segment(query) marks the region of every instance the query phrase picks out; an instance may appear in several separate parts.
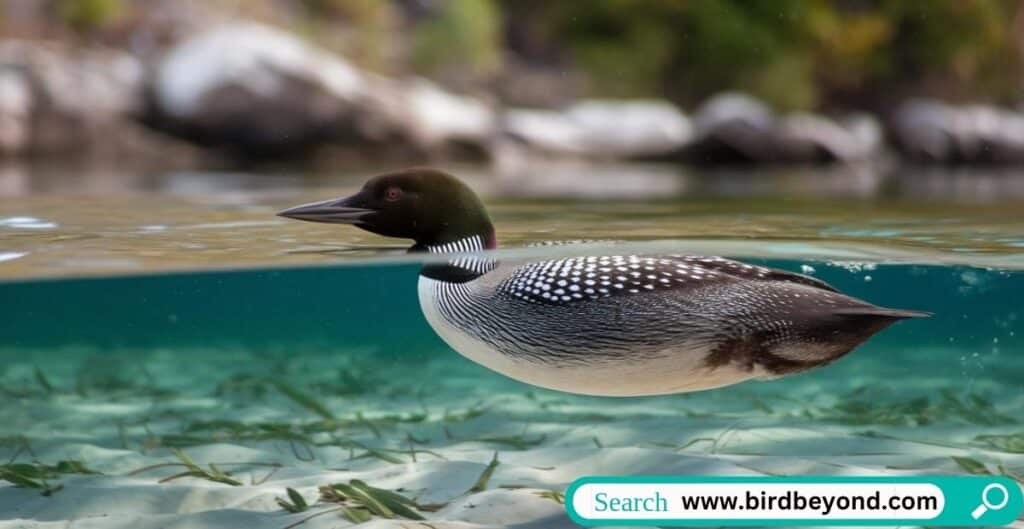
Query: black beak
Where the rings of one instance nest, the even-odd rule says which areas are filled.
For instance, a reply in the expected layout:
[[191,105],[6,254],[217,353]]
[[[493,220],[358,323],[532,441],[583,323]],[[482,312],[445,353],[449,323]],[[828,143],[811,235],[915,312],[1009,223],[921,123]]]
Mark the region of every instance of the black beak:
[[333,199],[301,205],[278,212],[278,216],[300,220],[315,222],[346,224],[358,224],[366,219],[366,217],[377,212],[373,209],[355,206],[361,202],[358,195],[341,199]]

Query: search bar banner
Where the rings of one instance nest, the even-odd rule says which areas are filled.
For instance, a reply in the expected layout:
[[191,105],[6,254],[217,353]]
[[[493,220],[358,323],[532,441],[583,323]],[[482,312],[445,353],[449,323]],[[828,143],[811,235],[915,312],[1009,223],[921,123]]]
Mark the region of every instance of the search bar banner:
[[1009,478],[994,476],[912,476],[890,477],[815,476],[795,477],[730,477],[604,476],[579,478],[569,488],[566,495],[566,508],[572,520],[581,525],[666,525],[689,526],[736,525],[819,525],[867,526],[909,524],[935,526],[996,526],[1009,524],[1021,517],[1024,505],[1021,486]]

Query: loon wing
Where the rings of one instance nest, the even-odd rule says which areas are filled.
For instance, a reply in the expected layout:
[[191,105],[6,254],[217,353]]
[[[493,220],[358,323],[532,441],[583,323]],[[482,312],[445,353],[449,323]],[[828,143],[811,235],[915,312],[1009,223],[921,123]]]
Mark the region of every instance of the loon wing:
[[[818,279],[803,274],[748,264],[715,256],[703,256],[675,254],[664,256],[643,256],[666,258],[691,265],[695,265],[707,270],[714,270],[738,278],[754,280],[780,281],[804,285],[832,292],[840,292],[827,283]],[[588,239],[562,240],[542,241],[529,244],[526,247],[539,247],[606,243],[611,244],[623,242],[618,240]]]
[[695,264],[707,270],[713,270],[739,278],[753,280],[780,281],[804,285],[832,292],[840,292],[835,288],[823,281],[806,275],[788,271],[752,265],[719,257],[676,255],[670,255],[671,259],[691,264]]
[[532,303],[549,304],[561,304],[600,298],[615,298],[648,292],[667,291],[691,291],[715,284],[739,281],[758,282],[785,282],[804,285],[824,291],[838,293],[835,289],[822,281],[799,274],[751,265],[716,257],[673,255],[666,256],[607,255],[565,258],[531,262],[519,265],[501,278],[497,288],[497,293]]

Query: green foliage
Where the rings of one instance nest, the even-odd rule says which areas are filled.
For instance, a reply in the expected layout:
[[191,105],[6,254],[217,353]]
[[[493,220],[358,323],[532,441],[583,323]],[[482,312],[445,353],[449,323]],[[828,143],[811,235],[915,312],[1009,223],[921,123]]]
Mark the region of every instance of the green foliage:
[[[391,2],[376,0],[301,0],[300,4],[305,10],[305,32],[320,44],[330,48],[337,47],[344,51],[345,55],[360,65],[374,69],[383,69],[392,50],[394,32],[399,23],[395,7]],[[344,35],[339,42],[334,42],[339,35]]]
[[969,474],[982,475],[991,475],[991,472],[987,468],[985,464],[973,458],[957,456],[951,456],[951,459],[963,470]]
[[875,388],[863,387],[844,396],[833,407],[806,409],[804,415],[817,420],[827,420],[849,425],[924,426],[954,419],[981,426],[997,426],[1017,423],[1014,418],[1006,415],[996,409],[991,401],[979,394],[973,393],[962,396],[948,389],[941,390],[936,398],[925,396],[892,402],[882,401],[884,395]]
[[1014,41],[1013,21],[1020,7],[1015,1],[881,0],[870,2],[832,2],[825,0],[714,0],[698,1],[594,0],[583,6],[577,3],[534,0],[506,0],[502,7],[550,48],[567,49],[574,64],[587,74],[591,91],[598,95],[627,96],[664,95],[691,105],[720,90],[733,89],[748,91],[783,109],[806,109],[846,102],[852,97],[871,101],[885,98],[893,88],[942,96],[1015,97],[1023,58]]
[[210,463],[206,469],[199,465],[180,449],[175,448],[171,450],[187,470],[183,472],[161,479],[160,482],[162,483],[184,477],[193,477],[234,486],[242,486],[241,482],[233,478],[228,474],[218,468],[216,464]]
[[417,24],[414,30],[411,56],[414,67],[420,73],[435,75],[447,71],[467,70],[475,75],[485,75],[494,71],[501,63],[501,15],[494,0],[458,0],[438,4],[438,11],[428,19]]
[[565,497],[563,492],[552,490],[546,490],[544,491],[539,491],[534,493],[539,497],[551,500],[563,506],[565,502]]
[[986,434],[975,436],[974,441],[979,445],[1006,452],[1024,454],[1024,432],[1019,432],[1012,434]]
[[58,0],[56,7],[60,20],[75,30],[81,32],[88,32],[100,30],[112,23],[122,12],[124,8],[122,0]]
[[276,502],[285,510],[290,513],[298,513],[308,510],[309,506],[302,495],[292,488],[286,488],[287,495],[290,501],[283,499],[279,497],[275,498]]
[[391,519],[396,518],[403,518],[413,520],[424,520],[423,516],[414,510],[420,507],[415,501],[400,494],[389,490],[373,487],[360,480],[352,480],[348,483],[337,483],[320,487],[321,502],[339,504],[339,508],[343,516],[353,523],[362,523],[369,520],[374,516]]
[[500,463],[497,451],[492,455],[492,459],[483,471],[474,484],[469,490],[469,492],[481,492],[485,490],[494,472]]
[[64,474],[101,474],[89,468],[83,462],[72,460],[63,460],[54,465],[48,465],[40,463],[9,463],[0,465],[0,481],[6,481],[17,487],[37,489],[44,495],[48,496],[62,489],[62,485],[50,482]]

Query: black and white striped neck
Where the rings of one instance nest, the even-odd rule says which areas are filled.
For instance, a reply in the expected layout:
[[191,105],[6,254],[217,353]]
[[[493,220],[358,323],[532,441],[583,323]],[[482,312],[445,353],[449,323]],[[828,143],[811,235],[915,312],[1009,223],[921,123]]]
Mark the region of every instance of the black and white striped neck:
[[[452,259],[446,263],[432,264],[425,265],[420,271],[420,275],[443,282],[460,284],[474,280],[491,271],[497,266],[497,262],[492,259],[478,256],[465,256]],[[479,235],[474,235],[446,243],[435,245],[425,245],[426,252],[439,254],[446,253],[468,253],[482,251],[490,248],[489,240]]]
[[432,245],[423,245],[428,253],[464,253],[481,251],[492,247],[484,237],[479,235],[474,235],[458,239],[450,242]]

